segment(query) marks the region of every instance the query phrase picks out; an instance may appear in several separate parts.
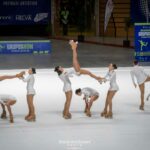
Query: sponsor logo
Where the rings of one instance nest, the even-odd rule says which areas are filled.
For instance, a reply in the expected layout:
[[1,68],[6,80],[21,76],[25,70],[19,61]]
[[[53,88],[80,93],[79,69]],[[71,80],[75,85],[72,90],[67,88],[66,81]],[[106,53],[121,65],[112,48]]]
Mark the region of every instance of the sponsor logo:
[[0,50],[2,50],[6,48],[4,47],[6,46],[0,45]]
[[40,13],[36,14],[36,15],[34,19],[34,22],[39,22],[43,20],[48,17],[48,13]]
[[7,50],[13,50],[17,49],[18,50],[22,50],[26,49],[31,50],[33,49],[33,44],[7,44]]
[[145,42],[141,40],[139,40],[140,46],[140,50],[143,51],[143,47],[147,47],[148,46],[148,42]]
[[138,33],[138,35],[142,37],[149,36],[150,36],[150,30],[144,32],[143,31]]
[[32,15],[16,15],[16,20],[21,21],[32,21]]
[[11,16],[0,16],[0,20],[11,20]]

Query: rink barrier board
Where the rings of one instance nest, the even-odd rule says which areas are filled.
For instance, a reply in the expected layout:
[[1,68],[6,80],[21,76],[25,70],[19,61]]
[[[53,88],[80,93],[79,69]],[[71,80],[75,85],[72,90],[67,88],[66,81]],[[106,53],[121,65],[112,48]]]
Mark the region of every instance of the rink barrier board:
[[20,40],[22,41],[0,41],[0,54],[50,54],[52,50],[51,43],[51,41],[49,40],[28,40],[30,41],[24,40],[26,41]]

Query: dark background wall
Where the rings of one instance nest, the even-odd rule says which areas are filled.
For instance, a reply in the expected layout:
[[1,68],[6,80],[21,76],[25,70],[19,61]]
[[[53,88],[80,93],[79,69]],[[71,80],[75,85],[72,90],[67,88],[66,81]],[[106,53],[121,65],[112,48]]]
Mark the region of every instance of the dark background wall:
[[0,26],[0,35],[3,36],[11,36],[11,35],[16,36],[20,36],[20,35],[24,36],[28,35],[27,36],[33,35],[31,36],[47,36],[48,34],[48,26],[46,25],[4,25],[6,26],[2,25],[4,26]]

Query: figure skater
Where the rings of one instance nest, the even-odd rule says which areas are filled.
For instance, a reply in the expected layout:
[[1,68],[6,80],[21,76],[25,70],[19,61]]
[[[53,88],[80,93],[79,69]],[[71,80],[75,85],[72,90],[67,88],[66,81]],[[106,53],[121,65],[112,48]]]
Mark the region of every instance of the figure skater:
[[[137,62],[136,59],[133,63],[134,66],[130,73],[131,73],[131,76],[133,83],[136,89],[138,83],[138,85],[140,90],[141,96],[141,103],[139,108],[140,110],[144,110],[144,101],[145,87],[145,82],[146,82],[150,81],[150,76],[147,74],[146,73],[143,68],[144,67],[139,66],[138,60]],[[137,84],[136,85],[135,78],[134,78],[135,76],[137,80]]]
[[91,117],[91,109],[93,102],[97,100],[99,97],[99,93],[94,89],[87,87],[82,89],[80,88],[75,91],[75,93],[79,96],[81,96],[83,94],[84,95],[83,100],[85,100],[85,110],[84,111],[88,117]]
[[35,81],[34,74],[36,74],[36,70],[35,68],[31,68],[28,70],[28,74],[29,74],[27,78],[20,78],[25,82],[27,82],[27,97],[26,95],[27,99],[28,109],[29,111],[27,115],[25,116],[25,120],[30,121],[35,121],[36,117],[35,114],[35,110],[33,102],[34,97],[35,93],[34,84]]
[[5,107],[6,105],[9,114],[10,122],[11,123],[13,123],[14,122],[12,110],[11,112],[11,106],[15,104],[16,102],[16,98],[14,96],[10,95],[6,95],[2,94],[4,95],[0,95],[0,103],[3,111],[2,112],[1,117],[2,119],[6,119],[7,117],[7,115]]
[[67,70],[63,70],[65,69],[60,66],[56,66],[54,71],[58,73],[59,78],[61,79],[64,84],[63,91],[65,92],[66,100],[64,107],[63,113],[63,117],[66,119],[71,119],[72,116],[71,115],[70,110],[69,112],[72,96],[72,90],[71,83],[69,77],[73,77],[72,76],[74,73],[74,69],[71,68]]
[[114,96],[119,89],[119,88],[116,81],[116,74],[115,69],[117,69],[117,65],[115,64],[111,64],[108,66],[109,70],[108,73],[106,75],[103,79],[104,82],[109,81],[110,83],[110,87],[107,93],[107,95],[104,109],[102,113],[101,112],[101,116],[107,118],[111,118],[113,117],[112,108],[112,100]]

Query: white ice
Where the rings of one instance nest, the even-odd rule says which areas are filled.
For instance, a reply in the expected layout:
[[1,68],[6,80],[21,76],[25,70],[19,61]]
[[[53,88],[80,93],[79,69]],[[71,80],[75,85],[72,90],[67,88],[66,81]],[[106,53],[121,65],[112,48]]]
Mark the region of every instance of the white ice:
[[[90,118],[86,117],[83,112],[84,108],[84,101],[79,97],[74,94],[73,97],[71,106],[72,120],[64,120],[62,117],[62,111],[65,100],[65,96],[62,90],[63,85],[56,73],[54,73],[52,69],[37,70],[35,88],[37,93],[34,100],[37,114],[37,121],[34,123],[25,122],[24,117],[27,113],[26,94],[26,84],[17,79],[7,80],[0,82],[0,94],[11,94],[17,97],[18,101],[13,107],[15,123],[10,125],[9,120],[0,120],[0,150],[150,150],[150,101],[145,101],[145,111],[143,112],[138,109],[140,102],[139,88],[135,89],[132,83],[129,71],[131,68],[119,68],[117,72],[117,79],[120,89],[113,100],[113,106],[114,118],[110,120],[100,117],[100,113],[103,109],[107,91],[109,87],[109,83],[100,85],[97,81],[87,76],[75,77],[71,78],[73,90],[80,87],[92,87],[99,91],[101,97],[94,104],[92,108],[92,117]],[[88,68],[95,74],[103,76],[107,70],[106,68]],[[1,70],[0,75],[7,74],[13,74],[21,70]],[[150,92],[150,83],[146,83],[146,97]],[[150,68],[145,68],[146,72],[150,74]]]

